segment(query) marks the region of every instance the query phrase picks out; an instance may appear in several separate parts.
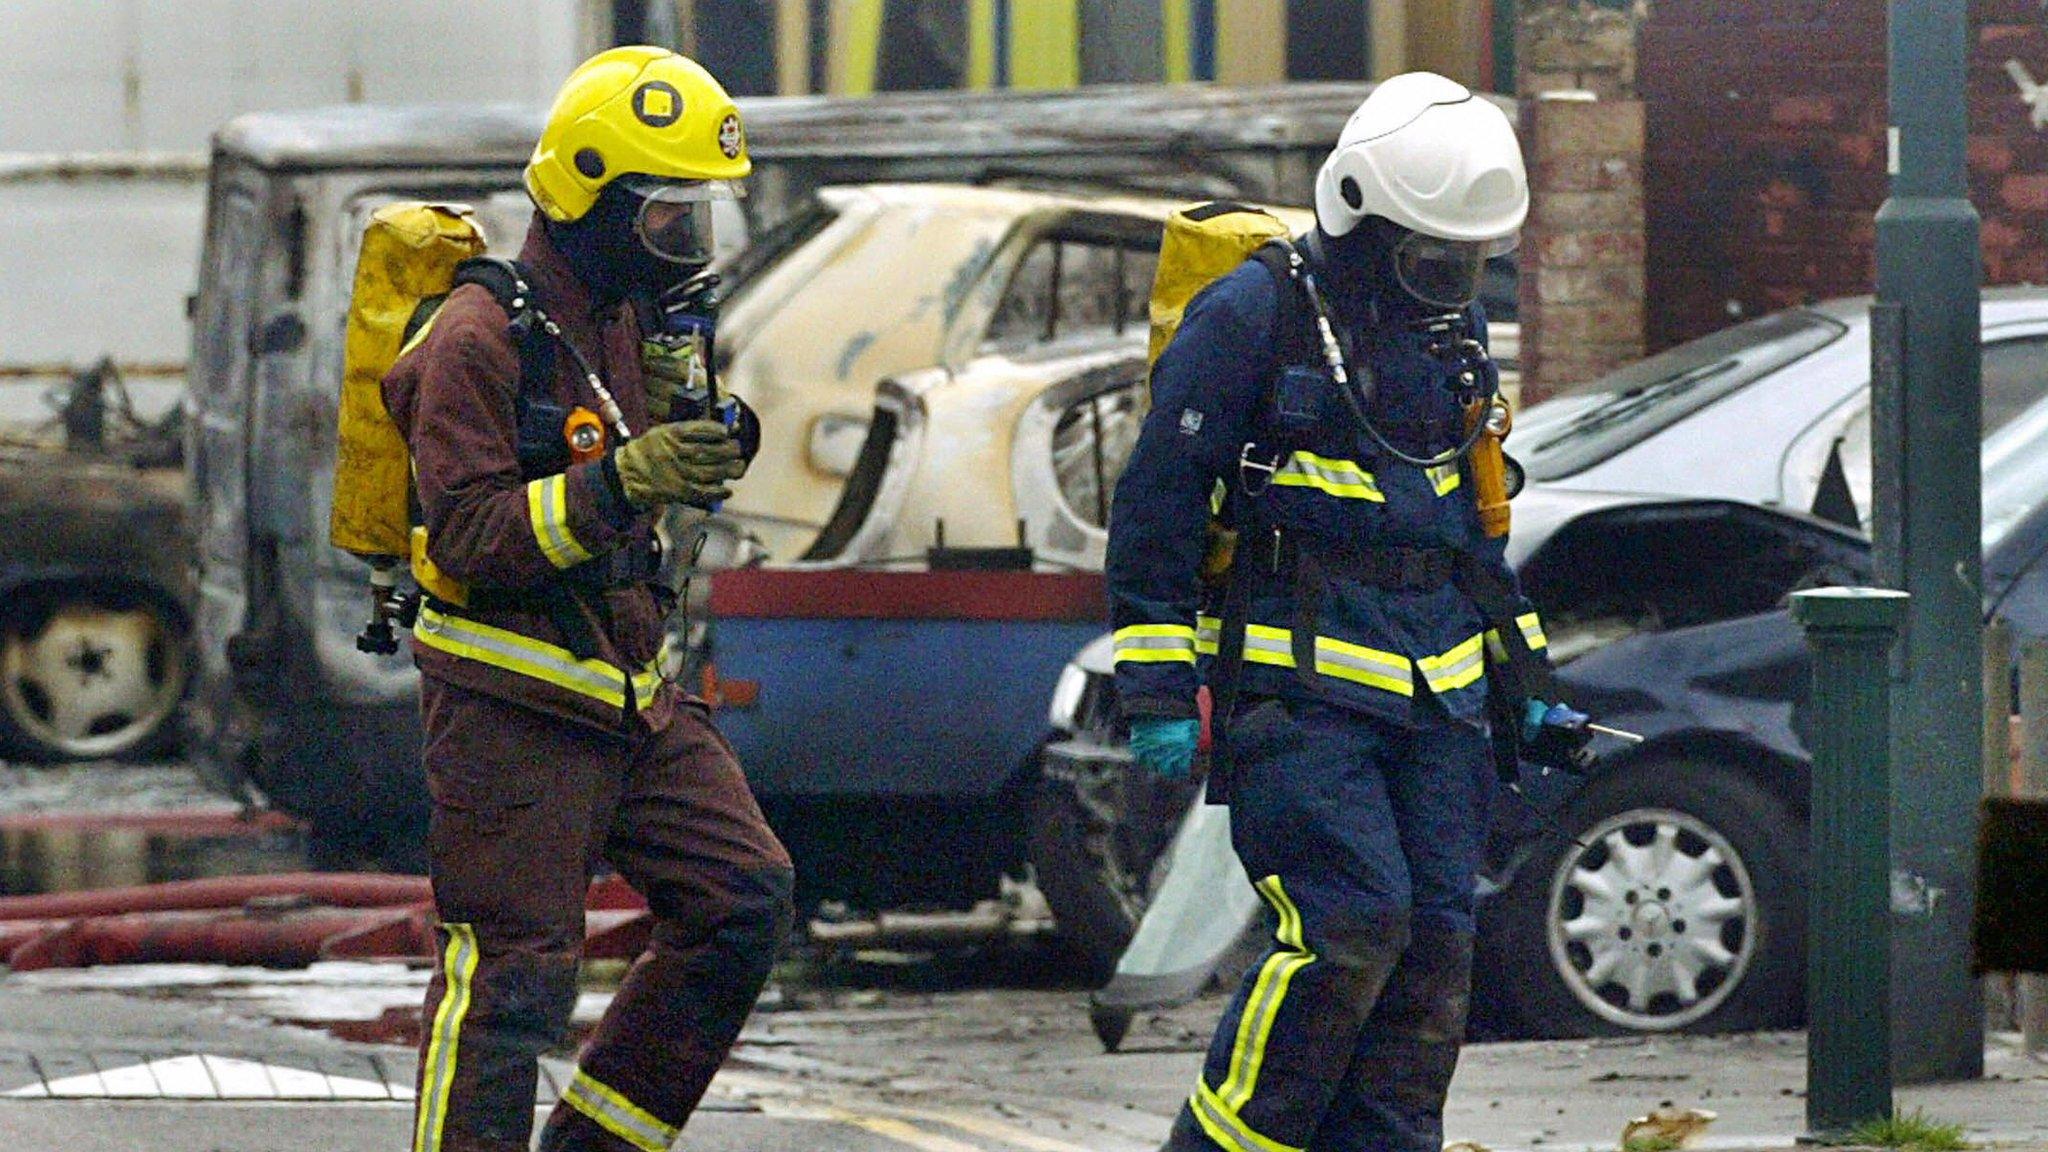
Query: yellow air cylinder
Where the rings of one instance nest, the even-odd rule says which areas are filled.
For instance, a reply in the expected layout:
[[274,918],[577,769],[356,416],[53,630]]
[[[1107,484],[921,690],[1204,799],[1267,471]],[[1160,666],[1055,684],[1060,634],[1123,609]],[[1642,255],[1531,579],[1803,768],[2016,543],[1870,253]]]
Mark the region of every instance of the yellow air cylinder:
[[1259,208],[1217,200],[1180,209],[1170,214],[1165,223],[1160,256],[1148,305],[1150,328],[1148,363],[1155,363],[1177,330],[1189,302],[1207,285],[1236,267],[1268,240],[1287,234],[1286,224]]
[[481,229],[468,206],[408,201],[385,206],[374,213],[362,237],[346,328],[330,538],[332,544],[376,564],[392,564],[410,556],[410,465],[407,446],[382,400],[381,381],[399,356],[406,328],[422,299],[445,295],[451,288],[457,263],[486,251]]
[[1503,443],[1511,427],[1511,413],[1505,400],[1496,398],[1478,401],[1468,407],[1466,415],[1468,432],[1474,421],[1485,421],[1485,427],[1473,445],[1469,458],[1472,477],[1482,530],[1487,537],[1507,536],[1510,525],[1510,495]]

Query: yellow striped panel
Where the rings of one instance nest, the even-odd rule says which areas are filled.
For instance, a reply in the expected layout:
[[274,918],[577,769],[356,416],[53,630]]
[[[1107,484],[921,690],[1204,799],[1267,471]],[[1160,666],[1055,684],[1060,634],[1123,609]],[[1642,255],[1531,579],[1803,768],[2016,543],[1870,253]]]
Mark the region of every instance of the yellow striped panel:
[[884,6],[883,0],[834,0],[829,9],[828,86],[831,93],[838,95],[870,95],[875,88]]
[[804,95],[810,93],[810,0],[776,0],[776,48],[775,55],[778,93],[782,95]]
[[1080,82],[1080,23],[1079,0],[1011,0],[1009,38],[1010,86],[1017,89],[1059,89],[1075,87]]
[[1286,80],[1287,17],[1285,0],[1217,0],[1215,6],[1216,78],[1219,82],[1235,84],[1272,83]]
[[1521,630],[1528,646],[1533,650],[1540,650],[1547,647],[1547,637],[1537,613],[1532,612],[1518,616],[1516,623]]
[[1162,0],[1163,77],[1167,83],[1184,83],[1193,79],[1194,69],[1193,12],[1192,0]]
[[479,956],[473,926],[466,924],[443,924],[449,938],[442,959],[445,988],[429,1037],[417,1105],[414,1152],[439,1152],[443,1140],[450,1093],[456,1069],[461,1027],[471,1005],[471,990]]
[[996,33],[996,0],[967,0],[967,61],[965,81],[967,88],[986,91],[994,86],[999,48]]
[[1429,468],[1426,471],[1436,495],[1443,496],[1459,488],[1461,484],[1461,471],[1458,465],[1454,463]]

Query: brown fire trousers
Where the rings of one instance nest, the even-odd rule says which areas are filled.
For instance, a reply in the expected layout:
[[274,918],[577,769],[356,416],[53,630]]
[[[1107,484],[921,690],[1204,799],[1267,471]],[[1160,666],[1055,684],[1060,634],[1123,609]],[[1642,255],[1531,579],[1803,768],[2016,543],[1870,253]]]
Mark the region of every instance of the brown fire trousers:
[[428,991],[414,1147],[452,1152],[525,1152],[533,1124],[538,1055],[563,1040],[576,997],[587,883],[599,861],[607,862],[646,897],[657,920],[650,948],[635,962],[579,1059],[543,1134],[542,1150],[669,1148],[738,1034],[789,927],[791,864],[754,801],[730,748],[696,702],[679,702],[663,731],[626,738],[571,724],[521,706],[428,678],[423,683],[426,770],[435,805],[429,839],[434,893],[443,926],[441,961]]

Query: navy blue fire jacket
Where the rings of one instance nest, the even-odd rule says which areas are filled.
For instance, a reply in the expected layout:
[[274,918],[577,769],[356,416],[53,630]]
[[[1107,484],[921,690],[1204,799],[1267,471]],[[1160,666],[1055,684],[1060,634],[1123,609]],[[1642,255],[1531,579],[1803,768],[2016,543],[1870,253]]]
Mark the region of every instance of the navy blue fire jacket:
[[[1478,558],[1518,590],[1504,560],[1505,539],[1484,536],[1463,459],[1427,470],[1389,456],[1366,438],[1341,396],[1315,340],[1286,340],[1282,332],[1311,332],[1297,320],[1281,325],[1282,307],[1310,313],[1300,287],[1251,259],[1200,292],[1152,372],[1152,409],[1114,494],[1106,565],[1115,638],[1115,683],[1126,715],[1195,716],[1197,687],[1217,652],[1223,593],[1198,578],[1212,508],[1237,508],[1238,564],[1257,561],[1274,525],[1309,547],[1458,549]],[[1244,694],[1320,699],[1406,725],[1428,722],[1418,703],[1434,696],[1454,718],[1476,719],[1484,709],[1489,642],[1482,610],[1455,585],[1393,589],[1325,572],[1312,613],[1300,613],[1294,580],[1275,577],[1251,585],[1241,690]],[[1465,430],[1452,367],[1430,352],[1430,338],[1411,324],[1426,315],[1390,278],[1323,263],[1316,271],[1355,355],[1369,362],[1376,383],[1368,414],[1395,447],[1426,458],[1461,443]],[[1538,617],[1517,592],[1516,623],[1534,650],[1545,646]],[[1270,479],[1239,464],[1249,442],[1254,459],[1278,461]],[[1476,306],[1467,317],[1482,341],[1485,319]],[[1295,631],[1305,626],[1315,633],[1297,644]]]

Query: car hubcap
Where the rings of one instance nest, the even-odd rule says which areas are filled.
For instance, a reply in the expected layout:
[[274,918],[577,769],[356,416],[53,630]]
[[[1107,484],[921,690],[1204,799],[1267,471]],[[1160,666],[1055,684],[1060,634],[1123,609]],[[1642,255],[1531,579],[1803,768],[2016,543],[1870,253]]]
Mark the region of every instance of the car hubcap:
[[1635,1030],[1673,1030],[1707,1016],[1739,986],[1756,950],[1757,900],[1753,883],[1738,853],[1718,832],[1693,816],[1672,811],[1643,809],[1622,813],[1600,822],[1580,838],[1589,847],[1569,853],[1552,878],[1546,931],[1552,961],[1570,992],[1589,1011],[1610,1022]]
[[185,671],[178,640],[155,612],[146,608],[118,609],[73,603],[54,610],[34,633],[9,630],[0,641],[0,699],[14,724],[29,737],[64,755],[81,758],[116,754],[135,746],[169,716],[183,691]]

